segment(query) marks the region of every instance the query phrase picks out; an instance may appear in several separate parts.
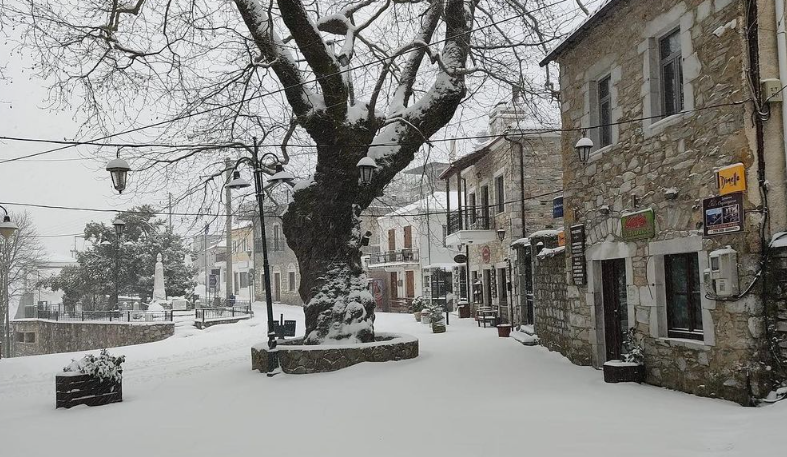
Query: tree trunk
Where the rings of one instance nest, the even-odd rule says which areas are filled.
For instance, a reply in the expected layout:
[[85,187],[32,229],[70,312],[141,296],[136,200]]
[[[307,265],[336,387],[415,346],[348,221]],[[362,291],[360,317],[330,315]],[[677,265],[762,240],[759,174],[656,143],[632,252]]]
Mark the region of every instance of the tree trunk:
[[318,156],[331,158],[318,163],[313,184],[295,193],[294,198],[283,218],[283,228],[286,240],[297,256],[301,278],[299,293],[305,305],[306,344],[319,344],[329,340],[338,340],[353,343],[374,341],[374,315],[375,301],[368,289],[368,283],[361,267],[360,234],[360,214],[370,203],[369,193],[375,190],[360,187],[356,162],[366,154],[363,145],[371,142],[373,136],[347,128],[330,141],[332,146],[318,146]]

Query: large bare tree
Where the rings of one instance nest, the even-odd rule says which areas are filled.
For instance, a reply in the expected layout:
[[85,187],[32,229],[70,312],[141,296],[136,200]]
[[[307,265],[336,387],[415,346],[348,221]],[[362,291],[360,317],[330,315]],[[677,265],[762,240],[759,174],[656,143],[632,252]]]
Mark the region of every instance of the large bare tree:
[[[6,3],[6,24],[23,24],[21,44],[38,50],[36,68],[53,83],[55,97],[67,103],[82,99],[81,107],[92,126],[112,132],[117,121],[135,128],[153,118],[159,137],[209,141],[231,148],[253,135],[279,139],[285,162],[290,160],[287,143],[308,143],[316,154],[316,166],[307,181],[299,184],[284,219],[284,232],[299,261],[301,279],[299,292],[305,304],[307,344],[339,340],[367,342],[374,340],[374,302],[361,271],[359,216],[433,135],[449,123],[462,102],[490,80],[518,87],[515,91],[534,101],[545,92],[529,78],[530,50],[541,51],[551,39],[555,18],[549,14],[552,4],[545,0],[237,0],[233,1],[111,0],[35,1]],[[145,155],[148,170],[163,164],[167,176],[178,175],[173,169],[219,147],[210,146],[148,151]],[[378,168],[370,185],[360,185],[356,163],[366,155],[375,159]],[[475,78],[476,89],[468,91],[467,78]]]

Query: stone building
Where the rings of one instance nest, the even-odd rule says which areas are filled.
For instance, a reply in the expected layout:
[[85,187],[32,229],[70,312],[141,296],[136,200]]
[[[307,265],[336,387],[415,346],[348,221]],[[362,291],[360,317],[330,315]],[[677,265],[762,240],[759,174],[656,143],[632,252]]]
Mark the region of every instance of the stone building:
[[562,219],[553,219],[553,198],[559,196],[562,186],[559,146],[560,135],[541,128],[525,128],[520,125],[518,103],[515,99],[510,103],[500,103],[490,115],[490,140],[477,146],[471,153],[452,162],[449,167],[441,176],[447,188],[457,188],[461,197],[458,205],[447,204],[448,220],[446,244],[461,249],[467,258],[465,265],[459,268],[456,277],[466,276],[470,289],[468,299],[473,309],[483,306],[497,308],[500,321],[524,323],[532,319],[532,271],[525,266],[530,264],[528,235],[539,230],[562,227]]
[[[560,71],[566,251],[553,257],[565,263],[566,294],[556,294],[547,305],[566,322],[563,327],[536,320],[536,331],[576,363],[598,366],[620,357],[625,336],[631,327],[643,348],[648,383],[706,396],[722,397],[744,403],[767,394],[775,375],[762,370],[768,363],[767,336],[784,336],[786,314],[762,292],[772,261],[767,244],[775,233],[785,231],[785,154],[782,88],[787,79],[787,62],[782,21],[784,2],[715,0],[608,0],[543,60],[542,65],[557,61]],[[588,157],[582,157],[575,145],[585,135],[594,145]],[[537,282],[544,287],[561,279],[547,268]]]

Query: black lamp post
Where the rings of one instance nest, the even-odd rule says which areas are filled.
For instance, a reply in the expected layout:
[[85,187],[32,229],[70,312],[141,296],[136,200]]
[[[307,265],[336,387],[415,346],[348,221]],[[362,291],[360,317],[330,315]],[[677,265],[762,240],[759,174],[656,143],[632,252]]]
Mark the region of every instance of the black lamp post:
[[[267,251],[266,231],[264,219],[263,196],[263,178],[264,160],[270,160],[273,164],[276,171],[268,180],[270,184],[289,183],[295,178],[291,174],[285,171],[278,156],[272,153],[266,153],[261,156],[259,154],[257,139],[254,137],[254,147],[250,151],[252,157],[242,157],[235,163],[235,169],[241,164],[248,164],[254,172],[254,185],[260,221],[262,244],[263,270],[265,285],[266,304],[268,331],[268,359],[267,376],[273,376],[278,373],[279,367],[278,355],[275,350],[277,345],[274,325],[270,278],[270,272]],[[252,184],[240,177],[240,173],[236,170],[233,173],[233,178],[226,186],[231,189],[247,188]]]
[[113,227],[114,225],[116,235],[115,256],[115,270],[114,293],[114,305],[115,309],[119,309],[119,280],[120,258],[119,252],[120,250],[120,242],[125,223],[125,222],[117,218],[113,222]]
[[[10,306],[8,294],[8,278],[10,270],[10,265],[3,261],[3,267],[6,269],[3,273],[3,284],[2,295],[5,306],[5,327],[3,347],[3,357],[10,358]],[[11,220],[6,209],[1,204],[0,207],[4,213],[3,221],[0,224],[0,234],[6,241],[18,230],[18,226]]]

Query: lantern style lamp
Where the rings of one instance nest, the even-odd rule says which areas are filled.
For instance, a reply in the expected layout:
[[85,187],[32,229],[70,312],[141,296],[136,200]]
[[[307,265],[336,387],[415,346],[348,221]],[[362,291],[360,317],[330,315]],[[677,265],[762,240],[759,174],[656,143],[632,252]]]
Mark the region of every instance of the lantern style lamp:
[[240,176],[240,171],[233,171],[233,178],[226,186],[227,188],[232,189],[239,189],[249,187],[251,184]]
[[114,188],[121,194],[126,187],[127,179],[127,174],[130,170],[130,168],[127,161],[119,157],[119,149],[116,158],[112,160],[107,164],[106,169],[110,173]]
[[121,237],[125,224],[126,223],[118,218],[117,218],[113,221],[113,225],[115,229],[116,236],[119,238]]
[[592,140],[586,136],[583,135],[583,137],[579,139],[575,146],[579,159],[581,163],[586,164],[588,160],[591,150],[594,145]]
[[506,233],[507,232],[503,229],[498,229],[497,232],[498,239],[502,242],[504,240]]
[[377,167],[376,162],[371,158],[367,156],[362,158],[358,163],[357,166],[359,168],[360,176],[360,180],[361,184],[366,185],[370,184],[372,179],[373,174]]
[[11,220],[6,209],[0,205],[0,209],[3,209],[4,213],[3,221],[0,224],[0,234],[3,238],[8,239],[18,230],[18,225],[11,221]]
[[277,164],[275,168],[276,172],[267,179],[270,184],[289,183],[294,180],[294,176],[289,172],[284,170],[283,166],[281,164]]

